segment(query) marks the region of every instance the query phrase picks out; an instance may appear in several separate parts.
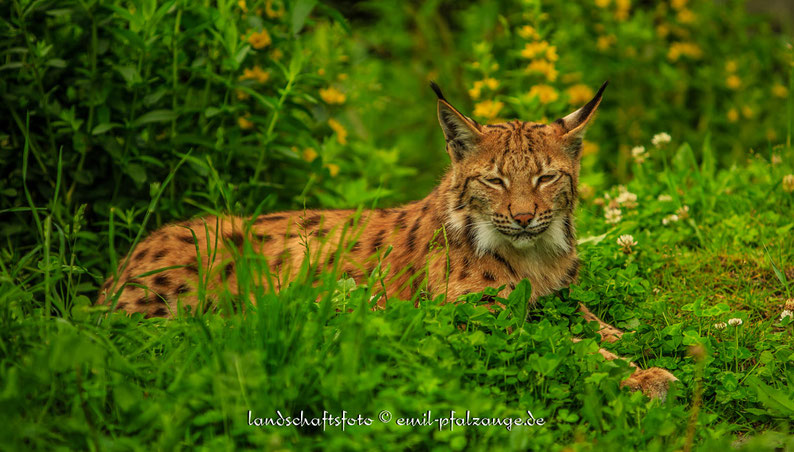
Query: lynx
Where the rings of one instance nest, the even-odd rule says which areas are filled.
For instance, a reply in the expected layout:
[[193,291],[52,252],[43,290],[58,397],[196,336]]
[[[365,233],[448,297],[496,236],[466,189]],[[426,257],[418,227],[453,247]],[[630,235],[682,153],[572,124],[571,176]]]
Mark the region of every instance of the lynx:
[[[421,289],[433,296],[443,293],[449,302],[487,287],[502,287],[500,296],[508,294],[522,279],[529,279],[533,291],[529,303],[576,282],[578,271],[574,219],[583,135],[598,106],[607,83],[601,86],[594,98],[581,108],[549,124],[515,121],[484,125],[466,116],[448,102],[435,82],[430,84],[437,96],[437,111],[451,163],[438,186],[424,199],[394,208],[367,210],[314,210],[273,213],[250,219],[235,217],[207,217],[162,227],[140,243],[101,289],[98,303],[114,302],[116,309],[163,317],[173,316],[180,308],[200,309],[200,299],[210,300],[221,291],[239,293],[235,259],[247,245],[266,259],[269,270],[259,283],[277,292],[307,266],[307,259],[317,271],[337,271],[362,282],[375,270],[388,270],[382,279],[379,306],[393,299],[410,300]],[[656,368],[638,370],[623,383],[653,396],[664,396],[668,382],[676,379],[665,370]],[[617,340],[622,332],[602,322],[583,306],[579,307],[587,319],[601,324],[601,336],[607,341]],[[608,360],[617,358],[604,350],[600,351]]]

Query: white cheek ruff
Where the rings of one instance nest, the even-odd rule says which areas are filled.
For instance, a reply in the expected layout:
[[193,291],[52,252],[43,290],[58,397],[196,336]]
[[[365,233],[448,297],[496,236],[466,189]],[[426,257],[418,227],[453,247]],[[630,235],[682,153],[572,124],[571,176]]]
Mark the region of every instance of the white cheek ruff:
[[489,221],[482,221],[475,225],[475,238],[476,253],[481,256],[487,252],[501,248],[504,244],[512,242],[499,232],[496,229]]
[[558,216],[553,219],[552,222],[548,228],[539,238],[538,248],[543,249],[546,253],[558,255],[567,253],[571,251],[569,242],[568,242],[565,229],[564,218]]

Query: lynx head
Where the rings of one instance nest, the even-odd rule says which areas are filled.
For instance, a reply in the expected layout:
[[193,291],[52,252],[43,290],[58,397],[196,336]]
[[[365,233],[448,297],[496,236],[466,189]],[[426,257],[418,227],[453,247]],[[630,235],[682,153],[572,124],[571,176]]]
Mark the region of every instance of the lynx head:
[[453,228],[466,235],[480,253],[501,249],[514,251],[535,250],[549,254],[562,254],[570,251],[574,245],[572,214],[577,196],[577,188],[583,135],[598,106],[607,83],[603,84],[593,99],[576,111],[549,124],[515,121],[489,125],[482,125],[464,115],[449,103],[435,83],[430,83],[438,98],[438,118],[446,140],[446,149],[453,163],[447,174],[450,189],[446,200]]

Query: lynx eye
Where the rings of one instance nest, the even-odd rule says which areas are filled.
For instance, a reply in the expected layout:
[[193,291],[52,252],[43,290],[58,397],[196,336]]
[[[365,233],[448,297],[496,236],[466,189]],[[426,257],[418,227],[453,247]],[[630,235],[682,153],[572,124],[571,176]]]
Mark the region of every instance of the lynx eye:
[[538,179],[538,183],[543,183],[548,182],[556,178],[556,175],[552,174],[545,174],[547,175],[540,176]]
[[485,179],[488,183],[497,186],[502,187],[504,186],[504,182],[502,179],[498,178],[488,178],[486,179]]

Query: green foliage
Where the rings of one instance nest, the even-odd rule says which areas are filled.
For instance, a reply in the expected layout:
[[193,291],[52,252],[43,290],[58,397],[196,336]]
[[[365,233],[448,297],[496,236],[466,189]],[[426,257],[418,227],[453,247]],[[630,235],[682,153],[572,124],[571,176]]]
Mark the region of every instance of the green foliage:
[[[200,446],[209,449],[400,449],[677,450],[687,447],[686,425],[694,425],[694,450],[714,450],[748,438],[747,451],[793,447],[794,385],[792,317],[781,316],[785,300],[794,297],[794,195],[794,154],[790,145],[790,55],[765,19],[744,13],[744,2],[588,2],[506,1],[469,4],[371,2],[341,11],[314,1],[42,1],[11,0],[0,4],[0,215],[0,425],[2,449],[170,449]],[[419,297],[419,307],[393,299],[384,310],[370,310],[378,275],[362,286],[309,272],[278,294],[263,293],[244,281],[262,269],[249,248],[236,268],[256,305],[243,314],[185,315],[169,321],[126,317],[92,305],[99,283],[148,229],[201,213],[253,214],[282,208],[391,205],[427,194],[447,162],[435,117],[435,98],[425,84],[437,78],[452,102],[481,121],[518,116],[525,120],[553,119],[578,107],[604,79],[612,81],[585,147],[577,225],[583,262],[579,284],[528,309],[529,284],[523,283],[491,312],[475,293],[460,305]],[[578,301],[628,333],[609,349],[642,365],[668,368],[681,380],[664,403],[618,388],[631,371],[627,363],[601,359],[596,331],[575,313]],[[377,420],[382,409],[399,418],[459,414],[496,418],[533,416],[546,422],[532,427],[402,427]],[[260,427],[249,425],[248,410],[255,417],[360,415],[374,419],[369,427]],[[672,143],[648,141],[661,130],[672,134]],[[700,414],[692,421],[694,394],[702,394]],[[699,366],[689,353],[691,346],[704,348]]]

